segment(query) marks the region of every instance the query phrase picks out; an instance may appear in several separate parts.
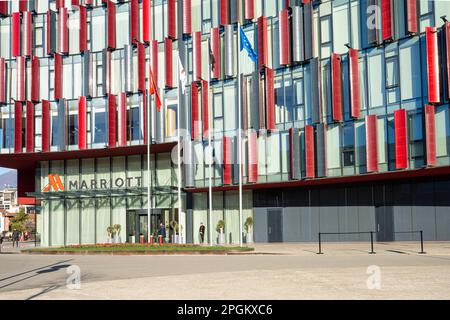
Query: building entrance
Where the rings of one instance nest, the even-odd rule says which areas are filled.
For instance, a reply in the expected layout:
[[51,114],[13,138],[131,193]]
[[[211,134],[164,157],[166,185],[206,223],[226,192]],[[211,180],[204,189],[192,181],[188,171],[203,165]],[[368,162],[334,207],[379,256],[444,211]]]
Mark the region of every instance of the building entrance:
[[[152,209],[150,216],[150,235],[153,235],[155,242],[158,240],[160,225],[162,223],[166,230],[166,236],[164,240],[167,243],[171,243],[176,242],[175,236],[176,236],[180,233],[179,222],[178,208],[172,209]],[[148,213],[147,209],[141,209],[137,210],[131,210],[127,211],[127,226],[128,242],[132,242],[133,240],[137,243],[139,243],[142,235],[145,243],[148,243]]]

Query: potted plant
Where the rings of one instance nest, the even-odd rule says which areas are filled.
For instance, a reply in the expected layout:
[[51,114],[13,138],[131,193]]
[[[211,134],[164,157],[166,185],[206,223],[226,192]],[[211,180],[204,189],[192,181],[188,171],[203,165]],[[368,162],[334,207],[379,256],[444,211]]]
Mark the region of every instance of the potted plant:
[[216,231],[218,232],[218,244],[220,245],[224,245],[225,243],[225,236],[224,232],[225,226],[225,221],[223,220],[219,220],[216,227]]
[[128,242],[134,244],[135,242],[135,234],[133,231],[129,236]]
[[114,232],[114,228],[112,226],[108,226],[106,230],[108,235],[107,243],[112,243],[112,240]]
[[178,229],[178,225],[177,221],[173,220],[170,222],[170,226],[173,231],[172,238],[172,243],[178,243],[178,237],[177,233]]
[[120,234],[121,230],[121,226],[120,224],[117,224],[113,225],[113,228],[115,232],[114,241],[114,243],[121,243],[121,239]]
[[251,216],[247,218],[244,225],[245,226],[246,234],[246,243],[253,243],[253,225],[254,221],[252,217]]

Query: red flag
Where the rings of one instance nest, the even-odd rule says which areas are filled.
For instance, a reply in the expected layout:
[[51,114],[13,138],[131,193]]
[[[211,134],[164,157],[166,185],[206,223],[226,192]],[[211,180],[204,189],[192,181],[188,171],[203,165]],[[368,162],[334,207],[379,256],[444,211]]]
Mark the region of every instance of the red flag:
[[149,94],[151,95],[155,94],[155,99],[158,112],[160,112],[162,104],[160,99],[157,86],[154,80],[151,68],[149,70],[149,77],[150,87]]

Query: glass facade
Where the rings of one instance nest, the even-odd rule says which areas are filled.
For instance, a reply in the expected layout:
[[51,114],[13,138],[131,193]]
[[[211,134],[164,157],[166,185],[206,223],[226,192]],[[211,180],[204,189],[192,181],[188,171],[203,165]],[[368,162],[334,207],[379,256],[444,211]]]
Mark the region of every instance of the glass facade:
[[[384,31],[379,22],[385,17],[378,6],[374,14],[378,23],[374,29],[368,25],[372,18],[369,5],[380,1],[334,0],[313,1],[253,0],[254,14],[237,9],[236,1],[192,0],[189,12],[179,0],[176,12],[170,12],[167,0],[151,0],[151,22],[148,30],[142,14],[146,1],[138,1],[139,15],[134,17],[130,9],[134,1],[106,1],[94,0],[90,6],[84,1],[62,1],[67,10],[68,25],[62,28],[53,24],[47,15],[55,13],[58,23],[63,14],[55,1],[33,1],[32,55],[39,60],[38,70],[32,69],[30,56],[20,51],[26,59],[26,77],[20,81],[18,60],[15,55],[11,13],[20,10],[18,2],[8,2],[7,12],[0,19],[0,56],[5,59],[4,82],[5,99],[0,106],[0,152],[5,155],[30,152],[28,130],[32,130],[32,153],[100,150],[118,147],[126,149],[145,145],[147,129],[153,145],[163,145],[177,141],[177,129],[183,129],[183,141],[192,141],[183,149],[182,183],[184,200],[182,216],[195,241],[199,223],[203,222],[213,229],[218,220],[226,220],[227,243],[239,242],[239,220],[236,214],[236,188],[238,180],[237,152],[238,128],[243,128],[243,183],[253,188],[253,184],[294,183],[298,180],[346,177],[374,173],[378,174],[429,167],[450,165],[449,71],[445,66],[449,46],[444,37],[450,29],[439,17],[450,16],[450,7],[446,1],[416,1],[417,11],[408,10],[408,1],[388,1],[393,19],[381,25],[392,28]],[[145,188],[148,183],[146,157],[121,151],[107,158],[96,158],[84,154],[75,160],[41,161],[37,169],[42,182],[34,191],[41,195],[49,174],[60,174],[65,186],[86,184],[100,194],[91,197],[76,193],[59,197],[42,196],[42,221],[43,243],[50,245],[104,241],[107,226],[114,223],[127,224],[127,212],[148,207]],[[177,207],[177,169],[169,153],[158,153],[152,160],[153,207],[162,210]],[[426,27],[438,28],[437,53],[440,102],[430,101],[429,34]],[[260,60],[256,63],[238,49],[238,21]],[[118,194],[120,187],[108,181],[129,181],[140,181],[135,193]],[[399,166],[399,134],[404,128],[406,137],[406,166]],[[253,216],[252,191],[245,191],[244,216]],[[427,131],[426,108],[433,105],[433,132]],[[180,88],[178,65],[179,59],[186,72],[186,88]],[[162,102],[160,113],[155,109],[156,99],[151,93],[153,80]],[[28,123],[30,116],[25,111],[25,101],[33,101],[33,130]],[[210,216],[207,192],[210,179],[215,190]],[[283,36],[281,13],[288,9],[288,34]],[[80,114],[79,97],[87,97],[86,112]],[[49,101],[49,126],[46,125],[44,101]],[[200,50],[194,46],[193,33],[200,33]],[[115,7],[112,28],[108,18],[110,5]],[[61,50],[62,36],[67,32],[67,51]],[[81,7],[86,8],[86,24],[81,26]],[[86,47],[81,50],[82,30],[86,30]],[[31,99],[31,91],[38,86],[38,100]],[[313,137],[310,142],[305,131],[313,126]],[[15,100],[23,104],[22,112],[18,115]],[[228,16],[219,8],[222,2],[227,4]],[[211,154],[214,160],[211,170],[206,159]],[[428,158],[433,151],[437,154],[435,164]],[[431,150],[430,134],[435,140],[436,150]],[[403,127],[399,114],[404,110],[406,114]],[[50,150],[44,150],[44,141],[49,138]],[[410,21],[417,22],[417,31],[411,30]],[[339,66],[336,72],[333,56],[338,56]],[[172,188],[168,194],[156,194],[168,187]],[[24,100],[19,96],[22,86],[26,92]],[[56,56],[62,54],[62,63],[59,67]],[[17,115],[22,118],[22,127],[18,127]],[[253,168],[249,160],[253,158],[258,159]],[[217,28],[219,36],[215,39],[212,30]],[[132,27],[137,20],[139,27],[136,32]],[[185,163],[191,154],[194,163]],[[200,135],[194,135],[200,122]],[[108,187],[101,188],[102,181],[107,181]],[[115,105],[109,105],[111,94]],[[138,55],[142,45],[144,56]],[[312,164],[314,173],[307,173]],[[166,51],[169,42],[173,50]],[[356,59],[350,55],[356,49]],[[375,124],[368,123],[375,116]],[[190,209],[193,217],[186,217]],[[115,39],[111,48],[110,37]],[[256,139],[250,137],[256,131]]]

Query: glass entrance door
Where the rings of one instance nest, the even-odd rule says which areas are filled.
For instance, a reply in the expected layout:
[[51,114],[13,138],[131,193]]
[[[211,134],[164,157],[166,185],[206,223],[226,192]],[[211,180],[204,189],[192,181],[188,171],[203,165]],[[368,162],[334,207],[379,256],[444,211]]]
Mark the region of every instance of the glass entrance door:
[[139,242],[141,238],[142,235],[144,238],[144,243],[148,243],[148,216],[146,215],[138,215],[138,225],[139,231],[138,229],[139,238]]

